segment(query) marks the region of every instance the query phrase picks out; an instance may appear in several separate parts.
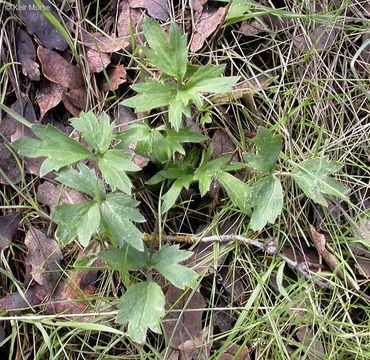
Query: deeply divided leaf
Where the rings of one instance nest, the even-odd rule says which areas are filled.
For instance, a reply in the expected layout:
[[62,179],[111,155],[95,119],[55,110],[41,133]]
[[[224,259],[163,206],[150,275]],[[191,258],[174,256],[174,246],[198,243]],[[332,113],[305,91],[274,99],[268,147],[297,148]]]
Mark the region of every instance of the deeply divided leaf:
[[128,154],[116,149],[112,149],[107,151],[104,155],[99,161],[98,166],[108,184],[112,187],[113,191],[119,189],[127,194],[131,194],[131,182],[125,172],[128,171],[139,171],[142,169],[130,161],[132,160],[132,155]]
[[250,223],[251,228],[256,231],[260,231],[268,223],[274,223],[276,219],[281,213],[283,205],[283,193],[280,181],[272,175],[267,177],[263,178],[253,185],[249,202],[249,205],[254,208]]
[[122,297],[120,303],[116,322],[122,325],[128,324],[128,331],[130,338],[140,344],[144,344],[146,339],[146,335],[148,328],[157,333],[161,333],[160,324],[160,320],[165,312],[165,300],[164,295],[159,285],[153,282],[141,282],[130,287]]
[[104,186],[102,182],[96,175],[94,169],[90,170],[86,165],[80,163],[77,165],[79,172],[71,168],[65,168],[59,171],[58,176],[58,180],[65,185],[82,192],[88,195],[93,198],[97,197],[96,196],[96,187],[100,199],[104,199],[106,194]]
[[105,261],[112,270],[115,270],[125,272],[129,270],[140,270],[149,265],[150,256],[146,247],[144,247],[144,251],[139,251],[131,246],[125,244],[122,248],[117,248],[111,247],[107,250],[99,253],[98,257]]
[[47,158],[40,167],[40,176],[44,176],[51,171],[60,169],[65,166],[75,163],[75,162],[89,158],[91,154],[86,148],[76,141],[72,139],[53,126],[49,124],[47,126],[39,125],[33,125],[32,129],[35,134],[40,140],[38,140],[27,138],[21,138],[15,141],[13,145],[19,152],[22,155],[33,158],[40,157],[45,157]]
[[56,235],[61,244],[65,245],[71,242],[78,236],[80,244],[86,248],[89,244],[91,236],[95,233],[99,226],[100,222],[100,216],[99,207],[96,201],[89,200],[91,201],[85,201],[79,204],[69,205],[71,204],[65,204],[57,206],[52,216],[53,221],[59,223]]
[[104,219],[117,243],[120,247],[124,247],[126,243],[140,251],[144,251],[144,246],[142,241],[143,235],[132,223],[132,221],[137,222],[145,222],[145,219],[136,208],[139,203],[135,200],[125,194],[119,193],[108,195],[106,200],[102,202],[102,214]]
[[108,116],[104,111],[98,120],[92,111],[86,112],[88,113],[82,112],[80,113],[79,118],[73,118],[70,120],[73,127],[82,133],[82,135],[90,146],[98,153],[103,153],[108,150],[113,138],[112,132],[114,128],[114,122],[111,124]]
[[151,49],[143,48],[144,53],[150,62],[166,74],[176,78],[181,82],[183,79],[186,71],[188,54],[187,43],[187,39],[186,35],[182,36],[178,27],[176,24],[172,23],[170,29],[170,42],[168,43],[164,32],[156,21],[148,17],[144,21],[143,28],[145,37],[149,44]]
[[348,191],[348,189],[335,180],[327,176],[340,170],[342,166],[341,164],[334,162],[330,162],[327,157],[321,157],[308,160],[296,165],[295,166],[292,172],[292,176],[298,185],[304,192],[307,196],[316,202],[326,207],[328,206],[327,202],[323,195],[332,195],[337,196],[343,199],[348,199],[345,195]]
[[191,269],[178,263],[189,258],[193,253],[185,250],[179,250],[179,245],[171,245],[173,246],[166,245],[152,256],[151,263],[152,266],[165,277],[175,286],[182,289],[186,286],[190,286],[194,282],[197,277],[197,273]]
[[218,181],[221,183],[226,190],[232,201],[241,211],[247,214],[251,214],[251,208],[248,203],[248,201],[251,192],[251,188],[245,183],[230,174],[226,172],[219,172],[217,176]]
[[262,127],[259,127],[256,137],[252,141],[256,146],[257,150],[257,154],[249,153],[244,154],[244,158],[248,167],[250,167],[263,173],[271,173],[274,169],[279,155],[282,147],[282,135],[273,136],[270,131]]

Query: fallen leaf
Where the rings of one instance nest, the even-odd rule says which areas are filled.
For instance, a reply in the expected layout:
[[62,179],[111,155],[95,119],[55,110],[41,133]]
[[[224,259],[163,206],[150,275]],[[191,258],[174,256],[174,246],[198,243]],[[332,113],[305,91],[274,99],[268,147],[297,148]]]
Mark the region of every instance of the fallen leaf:
[[41,82],[40,87],[38,91],[37,102],[40,108],[40,122],[48,111],[58,105],[62,99],[63,87],[60,85],[49,81],[43,78]]
[[[68,48],[68,43],[64,36],[45,16],[37,6],[33,0],[21,0],[18,7],[21,20],[25,23],[27,30],[30,35],[36,34],[38,38],[43,46],[49,49],[57,49],[63,51]],[[49,4],[48,9],[48,13],[52,15],[56,21],[60,23],[58,15],[54,12],[53,8]]]
[[203,11],[204,6],[207,2],[207,0],[191,0],[191,5],[192,7],[195,12],[194,18],[197,20],[201,15]]
[[56,205],[69,204],[78,204],[86,200],[86,197],[81,193],[76,190],[70,189],[66,189],[60,190],[60,186],[57,186],[51,183],[46,181],[38,186],[37,193],[37,198],[40,203],[49,207],[50,213],[54,212]]
[[145,8],[150,16],[156,19],[163,21],[167,21],[169,17],[169,15],[167,9],[167,0],[129,0],[130,7],[133,8]]
[[324,25],[318,27],[307,36],[296,36],[292,38],[292,39],[297,51],[301,54],[307,54],[310,49],[314,48],[317,50],[322,50],[330,46],[335,43],[337,33],[336,29],[332,27],[332,28],[328,29]]
[[26,266],[26,277],[25,284],[30,280],[31,276],[35,282],[35,293],[39,300],[42,301],[47,297],[51,295],[59,279],[60,273],[59,275],[60,270],[59,263],[63,258],[62,253],[56,241],[48,237],[41,231],[30,226],[25,238],[25,244],[29,251],[25,260]]
[[324,235],[317,232],[314,227],[310,224],[311,235],[318,252],[331,269],[331,270],[336,272],[340,278],[344,279],[344,275],[342,271],[339,266],[340,266],[339,262],[335,255],[334,255],[326,249],[326,240]]
[[[19,122],[10,115],[6,115],[1,121],[0,126],[0,168],[9,179],[9,180],[15,184],[19,183],[22,179],[21,172],[13,154],[6,148],[6,145],[10,145],[10,140],[12,136],[16,131]],[[22,97],[12,104],[11,109],[23,117],[30,122],[35,122],[36,116],[32,105],[26,98]],[[0,184],[6,184],[9,182],[0,174]]]
[[241,24],[238,31],[243,34],[247,36],[253,36],[259,34],[263,32],[266,32],[266,28],[261,22],[256,20],[257,19],[252,19],[248,20],[244,20]]
[[85,31],[82,31],[81,34],[84,45],[91,48],[95,50],[95,49],[103,53],[111,53],[116,52],[127,47],[131,43],[126,39],[122,39],[118,38],[114,35],[106,36],[100,33],[95,33],[91,34]]
[[311,326],[302,326],[297,329],[296,335],[300,343],[308,350],[304,352],[306,358],[310,360],[316,360],[328,358],[327,357],[325,350],[322,343],[318,338],[314,338],[314,334],[313,330]]
[[[198,343],[202,336],[202,322],[203,310],[206,305],[203,297],[200,293],[195,292],[185,308],[185,304],[189,299],[191,292],[186,293],[183,297],[183,290],[177,288],[172,285],[170,285],[165,295],[166,303],[166,310],[172,307],[177,302],[177,303],[173,308],[173,310],[183,310],[183,313],[176,311],[170,311],[164,320],[163,324],[168,341],[170,341],[169,346],[176,349],[183,345],[188,341]],[[181,301],[177,301],[182,296]],[[196,310],[194,311],[187,311],[189,310]]]
[[56,52],[43,47],[39,46],[37,50],[37,54],[41,64],[43,75],[49,80],[60,85],[64,88],[74,89],[83,88],[84,84],[81,72],[77,67],[71,64],[66,60],[62,56]]
[[99,53],[98,51],[91,49],[89,49],[86,54],[89,66],[90,72],[91,74],[100,72],[108,66],[110,62],[110,57],[108,54],[104,53]]
[[234,144],[230,139],[225,132],[220,129],[216,130],[212,138],[211,142],[213,146],[212,160],[220,157],[223,155],[232,155],[231,161],[236,163],[239,159],[237,151],[236,153],[236,148]]
[[0,311],[2,312],[6,311],[13,315],[19,315],[23,310],[28,309],[32,306],[39,305],[40,301],[36,295],[34,288],[29,288],[25,293],[26,302],[19,292],[12,293],[0,299]]
[[87,93],[85,89],[83,88],[80,88],[76,89],[72,89],[68,91],[66,91],[62,94],[62,98],[65,105],[66,98],[67,100],[68,98],[68,102],[74,106],[76,108],[80,110],[85,110],[86,106],[87,98]]
[[[65,312],[74,314],[78,314],[86,312],[91,306],[91,302],[87,298],[92,297],[96,290],[94,286],[88,285],[86,286],[82,285],[82,278],[78,275],[72,272],[68,274],[69,280],[60,282],[57,287],[52,297],[50,302],[48,302],[46,310],[46,314],[56,314]],[[85,317],[84,319],[85,321],[90,320]]]
[[[32,158],[24,157],[23,159],[25,166],[26,171],[31,174],[39,176],[40,172],[40,168],[45,158]],[[17,126],[16,131],[11,137],[11,142],[13,142],[19,138],[24,137],[38,139],[35,135],[31,129],[31,128],[27,127],[20,123],[18,123]],[[33,123],[37,123],[34,121],[30,122]]]
[[71,114],[75,117],[79,117],[80,114],[82,110],[78,108],[73,104],[72,103],[66,95],[66,94],[64,91],[62,95],[62,100],[65,107],[68,111]]
[[3,216],[0,216],[0,250],[6,248],[13,239],[18,229],[19,225],[20,222],[22,218],[22,214],[19,212],[14,212]]
[[192,41],[191,42],[190,49],[193,53],[201,49],[208,36],[210,36],[217,28],[220,24],[224,17],[226,12],[226,8],[222,7],[217,9],[209,6],[204,9],[200,17],[198,22],[195,26],[197,31],[193,35]]
[[19,29],[16,36],[16,44],[17,60],[21,63],[22,69],[22,73],[26,76],[31,80],[36,81],[40,81],[40,75],[39,66],[36,60],[36,51],[35,46],[30,36],[26,32],[21,29]]
[[100,86],[103,91],[109,92],[107,91],[117,90],[119,86],[120,85],[125,82],[126,82],[126,71],[123,65],[119,65],[119,66],[109,69],[107,72],[110,81],[110,85],[104,76]]

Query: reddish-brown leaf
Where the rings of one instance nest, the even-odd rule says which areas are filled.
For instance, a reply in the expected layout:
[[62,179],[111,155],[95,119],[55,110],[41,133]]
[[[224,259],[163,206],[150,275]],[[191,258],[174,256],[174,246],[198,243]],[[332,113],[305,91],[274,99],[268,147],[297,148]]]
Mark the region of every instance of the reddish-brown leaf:
[[154,18],[159,20],[164,21],[168,20],[169,16],[167,9],[167,0],[129,0],[130,7],[133,8],[145,8],[150,16]]
[[22,218],[22,214],[19,212],[15,212],[2,216],[0,216],[0,250],[1,250],[8,246],[17,232],[19,224]]
[[[27,28],[28,34],[36,34],[38,39],[40,40],[43,46],[49,49],[57,49],[63,51],[68,48],[68,42],[62,34],[45,16],[38,8],[33,0],[21,0],[18,8],[19,10],[19,15],[21,19],[25,24]],[[48,10],[49,14],[53,15],[56,21],[60,22],[58,15],[53,10],[52,6],[48,5]],[[43,0],[44,4],[47,3]]]
[[12,293],[0,299],[0,312],[7,311],[13,315],[19,315],[22,311],[22,309],[27,309],[31,306],[39,305],[40,301],[36,295],[34,288],[29,288],[25,293],[26,302],[19,292]]
[[[170,308],[177,302],[173,309],[180,310],[184,310],[184,314],[176,311],[172,311],[168,314],[163,323],[167,338],[168,339],[173,338],[169,345],[173,348],[177,348],[190,340],[197,344],[202,336],[202,322],[203,310],[205,307],[205,301],[202,295],[197,292],[193,294],[185,309],[185,304],[189,299],[191,292],[188,292],[178,303],[177,300],[182,296],[183,291],[171,285],[170,286],[165,295],[166,303],[166,309]],[[180,314],[182,315],[179,324],[177,324]],[[194,311],[186,311],[188,310],[196,310]]]
[[60,190],[60,186],[56,186],[50,182],[46,181],[39,185],[37,191],[37,198],[40,203],[49,207],[51,213],[54,212],[56,205],[69,204],[79,204],[87,198],[81,193],[76,190],[71,189],[67,190],[67,189]]
[[[125,2],[121,2],[120,11],[119,16],[117,22],[117,32],[119,37],[130,37],[131,34],[130,23],[134,33],[136,43],[142,43],[143,37],[136,35],[142,31],[143,17],[141,10],[132,8],[130,7],[129,2],[123,1]],[[129,39],[129,40],[131,44],[131,39]]]
[[338,274],[339,277],[344,278],[344,275],[342,271],[339,266],[340,266],[339,262],[335,255],[330,252],[326,249],[326,240],[324,235],[317,232],[315,228],[311,225],[310,224],[310,228],[313,241],[316,247],[318,252],[322,257],[329,267]]
[[103,91],[107,91],[117,90],[119,86],[120,85],[125,82],[126,82],[126,71],[123,65],[119,65],[119,66],[109,69],[107,72],[110,81],[110,85],[108,82],[104,77],[102,81],[100,85],[100,86]]
[[82,40],[85,45],[93,49],[99,50],[101,52],[105,53],[109,53],[116,52],[128,46],[130,42],[126,39],[122,39],[118,38],[113,34],[108,37],[100,33],[95,33],[91,34],[85,31],[81,31]]
[[37,54],[39,59],[41,63],[42,71],[44,76],[51,81],[60,85],[64,88],[74,89],[83,88],[84,84],[82,76],[80,70],[75,66],[71,64],[66,60],[62,56],[56,52],[43,47],[39,46],[37,50]]
[[49,81],[44,78],[41,82],[38,94],[37,102],[40,108],[40,122],[48,111],[58,105],[62,99],[63,87],[60,85]]
[[26,284],[32,277],[35,282],[35,292],[37,297],[42,301],[47,297],[51,295],[59,279],[59,271],[60,273],[59,263],[63,258],[62,253],[56,241],[48,237],[41,231],[35,228],[31,227],[27,233],[25,239],[25,244],[29,251],[25,261],[26,263]]
[[16,36],[16,42],[17,60],[21,63],[22,67],[22,73],[26,76],[31,80],[36,81],[40,81],[40,72],[38,63],[36,61],[36,51],[35,46],[30,36],[26,32],[21,29],[19,29]]
[[[21,172],[13,154],[6,148],[6,145],[10,145],[9,141],[11,137],[16,131],[19,122],[8,114],[1,120],[0,127],[0,168],[4,173],[9,180],[15,184],[19,183],[22,179]],[[22,97],[15,102],[10,108],[30,122],[34,122],[36,118],[34,110],[31,103],[29,101]],[[0,184],[6,184],[9,182],[0,174]]]
[[91,74],[100,72],[109,65],[110,61],[110,57],[108,54],[104,53],[100,53],[92,49],[89,49],[86,54],[89,66],[90,72]]
[[217,28],[219,26],[225,15],[226,10],[223,6],[217,9],[209,6],[209,7],[203,9],[202,15],[200,17],[198,22],[195,27],[196,27],[196,31],[193,35],[192,41],[191,42],[190,49],[193,53],[201,49],[208,36],[210,36]]

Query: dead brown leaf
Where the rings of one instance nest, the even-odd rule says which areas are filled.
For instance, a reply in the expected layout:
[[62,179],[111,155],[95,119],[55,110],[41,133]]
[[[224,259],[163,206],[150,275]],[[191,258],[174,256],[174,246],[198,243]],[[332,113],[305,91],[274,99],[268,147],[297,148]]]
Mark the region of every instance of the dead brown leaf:
[[125,82],[126,82],[126,71],[123,65],[119,65],[119,66],[109,69],[107,72],[110,81],[110,85],[104,76],[103,80],[101,82],[100,86],[102,90],[108,92],[108,91],[117,90],[119,86],[120,85]]
[[60,187],[55,185],[50,182],[45,181],[45,182],[39,185],[37,191],[37,198],[40,203],[49,207],[51,213],[54,212],[56,205],[69,204],[79,204],[87,198],[81,193],[76,190],[70,189],[64,189],[60,192]]
[[95,49],[103,53],[111,53],[116,52],[122,49],[127,47],[130,43],[127,39],[122,39],[118,38],[114,35],[106,36],[100,33],[95,33],[91,34],[85,31],[81,32],[83,44],[85,45],[95,50]]
[[129,0],[130,7],[133,8],[145,8],[150,16],[156,19],[163,21],[167,21],[169,17],[169,15],[167,9],[167,1],[165,0]]
[[[0,126],[0,168],[9,179],[9,180],[15,184],[19,183],[22,179],[21,172],[13,154],[5,147],[10,144],[10,140],[12,136],[16,131],[19,122],[10,115],[6,115],[1,121]],[[32,104],[24,97],[17,100],[11,107],[11,109],[32,123],[36,121],[36,116]],[[0,174],[0,184],[6,184],[9,182]]]
[[241,24],[239,30],[239,32],[247,36],[253,36],[261,33],[266,31],[266,27],[258,21],[254,19],[249,19],[251,20],[244,20]]
[[334,255],[326,249],[326,240],[324,235],[317,232],[315,228],[311,225],[310,224],[310,228],[313,241],[316,247],[318,252],[331,269],[331,270],[336,272],[337,273],[339,277],[343,279],[344,277],[343,271],[340,269],[340,265],[338,260],[335,255]]
[[48,237],[41,231],[31,226],[25,237],[25,244],[29,251],[25,261],[26,265],[26,278],[25,283],[27,283],[32,277],[35,282],[35,293],[41,302],[47,297],[51,295],[59,279],[59,270],[60,272],[59,263],[63,258],[62,253],[57,242],[54,240]]
[[[178,349],[189,341],[197,345],[202,336],[202,321],[203,309],[206,305],[203,297],[199,292],[194,293],[185,309],[185,304],[188,300],[191,293],[190,291],[182,297],[180,301],[176,302],[183,294],[182,290],[170,285],[165,295],[166,303],[166,308],[167,310],[173,306],[177,302],[173,309],[176,310],[184,310],[184,312],[172,311],[168,314],[163,323],[168,341],[172,336],[172,340],[168,345],[173,348]],[[186,311],[188,310],[196,310],[194,311]]]
[[19,292],[12,293],[0,299],[0,312],[7,311],[13,315],[19,315],[22,311],[22,309],[27,309],[31,306],[39,305],[40,301],[36,295],[34,288],[29,288],[25,293],[25,300]]
[[46,313],[51,314],[55,314],[65,312],[76,314],[83,313],[87,311],[90,307],[90,302],[87,298],[91,297],[95,292],[96,288],[90,285],[84,286],[82,283],[82,278],[77,274],[72,272],[68,274],[69,280],[59,283],[55,292],[52,297],[51,301],[47,304]]
[[62,95],[63,102],[67,108],[65,103],[66,101],[70,104],[72,105],[76,108],[80,110],[84,110],[86,106],[87,98],[87,94],[86,90],[82,88],[77,88],[79,89],[72,89],[68,91],[65,91]]
[[16,36],[16,47],[17,57],[22,66],[22,73],[26,76],[31,80],[36,81],[40,81],[40,72],[38,63],[36,61],[36,51],[35,46],[30,36],[26,32],[21,29],[19,29]]
[[302,54],[307,54],[310,49],[313,48],[317,50],[322,50],[331,46],[335,42],[337,33],[336,29],[332,27],[328,30],[324,25],[318,27],[313,31],[309,34],[308,38],[305,36],[297,36],[293,37],[293,43],[296,47],[297,51]]
[[198,23],[194,26],[196,27],[196,31],[193,35],[191,42],[190,49],[193,53],[201,49],[208,36],[210,36],[217,28],[220,24],[224,17],[226,12],[226,8],[222,7],[217,9],[209,6],[203,9],[202,15],[200,17]]
[[207,2],[207,0],[191,0],[191,5],[192,7],[195,12],[195,16],[194,16],[196,20],[200,17],[203,11],[204,6]]
[[[130,22],[133,29],[135,36],[142,31],[143,15],[141,11],[137,9],[131,9],[129,2],[121,2],[120,13],[117,22],[117,32],[119,37],[130,37],[131,33],[130,26]],[[142,43],[142,36],[136,37],[136,42]]]
[[108,54],[104,53],[100,53],[92,49],[89,49],[86,54],[91,74],[100,72],[108,66],[110,62],[110,57]]
[[[317,339],[314,338],[314,334],[313,330],[311,326],[302,326],[297,329],[296,335],[299,341],[308,349],[311,351],[307,351],[305,354],[309,360],[314,360],[325,359],[327,355],[326,354],[322,342]],[[312,353],[312,350],[314,350],[314,353]],[[312,341],[313,343],[315,345],[312,345]]]
[[20,222],[22,218],[22,214],[19,212],[13,212],[3,216],[0,216],[0,250],[6,248],[13,239],[18,229],[19,225]]
[[83,88],[84,84],[81,72],[77,67],[71,64],[66,60],[62,56],[56,52],[43,47],[39,46],[37,50],[37,54],[41,64],[43,75],[49,80],[60,85],[64,88],[74,89]]
[[37,102],[40,108],[40,122],[48,111],[58,105],[62,99],[63,87],[60,85],[49,81],[43,78],[41,82],[38,94]]
[[230,139],[225,132],[219,129],[217,130],[216,130],[212,138],[213,151],[212,158],[215,159],[223,155],[232,155],[231,161],[236,163],[239,159],[237,151],[236,153],[236,148],[234,144]]
[[[35,2],[32,0],[21,0],[18,8],[19,10],[19,15],[22,21],[25,23],[28,33],[32,35],[36,34],[38,39],[40,40],[43,46],[49,49],[57,49],[63,51],[68,48],[68,42],[62,34],[45,16],[36,6],[35,8]],[[53,8],[49,4],[48,8],[48,12],[54,17],[56,21],[60,22],[58,15],[54,12]],[[47,4],[44,0],[42,3]],[[32,11],[28,10],[32,8]]]

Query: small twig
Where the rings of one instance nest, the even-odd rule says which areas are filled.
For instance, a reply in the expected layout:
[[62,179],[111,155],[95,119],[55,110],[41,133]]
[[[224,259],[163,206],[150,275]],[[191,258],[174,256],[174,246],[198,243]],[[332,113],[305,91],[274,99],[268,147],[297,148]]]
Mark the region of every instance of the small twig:
[[[251,245],[257,248],[266,252],[267,254],[276,256],[285,262],[291,267],[304,276],[308,280],[313,280],[314,278],[311,274],[309,268],[306,263],[299,263],[292,260],[280,253],[275,243],[274,239],[270,238],[263,242],[247,238],[240,235],[230,235],[210,236],[201,238],[194,235],[179,235],[177,236],[162,236],[162,241],[177,242],[195,243],[200,242],[206,243],[219,242],[227,242],[236,241],[242,243],[246,245]],[[315,284],[322,288],[327,289],[332,289],[332,286],[323,282],[319,280],[315,280]],[[155,239],[150,235],[146,235],[143,241],[151,242],[159,239]]]

